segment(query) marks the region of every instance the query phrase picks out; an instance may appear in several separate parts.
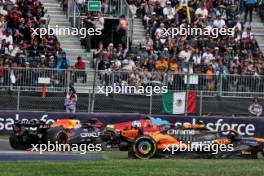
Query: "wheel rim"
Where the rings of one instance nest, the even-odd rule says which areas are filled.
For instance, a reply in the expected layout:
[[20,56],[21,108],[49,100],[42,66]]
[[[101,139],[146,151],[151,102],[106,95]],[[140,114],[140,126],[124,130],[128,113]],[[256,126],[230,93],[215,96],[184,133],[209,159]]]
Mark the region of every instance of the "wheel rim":
[[149,141],[142,141],[138,144],[138,148],[137,146],[139,153],[140,153],[144,155],[148,154],[151,150],[152,146]]
[[57,135],[57,140],[59,144],[66,144],[67,142],[67,135],[63,133],[59,133],[58,137]]

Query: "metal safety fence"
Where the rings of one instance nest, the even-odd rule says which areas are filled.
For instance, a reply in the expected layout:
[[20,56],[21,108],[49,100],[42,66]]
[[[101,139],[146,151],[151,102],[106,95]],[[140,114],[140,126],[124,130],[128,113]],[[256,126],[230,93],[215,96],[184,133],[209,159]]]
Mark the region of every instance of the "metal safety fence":
[[264,76],[248,75],[217,75],[195,74],[169,73],[165,72],[150,72],[146,71],[126,72],[114,72],[108,73],[103,71],[99,73],[101,81],[106,85],[118,85],[127,84],[131,85],[154,86],[166,86],[169,91],[184,91],[187,89],[194,91],[202,91],[207,92],[208,96],[217,94],[219,96],[245,96],[249,97],[244,93],[260,93],[264,92]]
[[[148,114],[162,114],[162,93],[155,93],[155,88],[165,87],[172,92],[182,92],[195,91],[197,94],[195,115],[218,115],[222,114],[233,115],[248,114],[248,107],[256,96],[261,102],[264,97],[264,76],[244,75],[211,75],[197,74],[193,75],[172,73],[139,71],[133,72],[115,72],[87,70],[64,69],[64,70],[41,68],[0,68],[0,110],[37,111],[64,111],[64,103],[65,95],[70,87],[74,87],[78,94],[77,112],[136,112]],[[139,87],[143,87],[145,91],[141,92],[134,91],[130,92],[122,91],[116,92],[115,89],[122,90],[123,87],[134,87],[136,91]],[[43,88],[45,84],[46,95],[43,97]]]
[[36,68],[0,68],[0,88],[3,90],[17,90],[31,92],[37,92],[42,91],[43,85],[47,88],[47,92],[63,92],[67,91],[70,87],[76,86],[84,89],[90,89],[86,86],[92,86],[91,80],[92,80],[91,76],[94,72],[87,70],[65,69],[58,69]]
[[[103,94],[96,94],[93,99],[92,89],[89,93],[77,93],[78,99],[76,106],[76,112],[97,112],[130,113],[157,114],[163,114],[163,108],[162,95],[153,95],[151,96],[131,94],[112,94],[107,96]],[[48,93],[46,97],[42,97],[40,92],[25,92],[18,90],[14,91],[0,91],[0,109],[3,110],[28,111],[38,111],[61,112],[65,112],[64,102],[66,94],[61,92],[53,93]],[[195,112],[186,115],[213,116],[242,116],[240,115],[250,116],[248,108],[253,102],[253,98],[231,97],[209,97],[201,91],[197,93]],[[264,106],[263,102],[264,98],[259,98],[260,104]],[[251,94],[252,97],[256,94]]]
[[101,70],[97,71],[90,69],[86,70],[68,69],[31,68],[8,68],[0,67],[0,88],[5,89],[20,89],[20,91],[41,91],[43,84],[43,79],[49,82],[44,82],[48,88],[48,92],[62,92],[67,91],[70,87],[74,87],[81,92],[86,93],[93,89],[94,93],[98,90],[97,86],[112,87],[117,86],[121,87],[126,86],[144,87],[151,86],[165,87],[169,91],[203,91],[206,96],[212,96],[249,97],[253,94],[259,94],[262,98],[262,94],[264,91],[264,76],[260,75],[223,75],[189,74],[165,72],[151,72],[145,71],[117,72]]

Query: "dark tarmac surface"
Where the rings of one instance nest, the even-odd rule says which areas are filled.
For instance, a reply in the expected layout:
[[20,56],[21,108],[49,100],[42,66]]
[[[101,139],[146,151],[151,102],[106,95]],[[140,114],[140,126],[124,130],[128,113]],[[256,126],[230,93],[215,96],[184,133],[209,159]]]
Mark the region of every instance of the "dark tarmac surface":
[[61,152],[44,152],[41,154],[37,152],[25,151],[18,151],[14,150],[9,146],[9,142],[6,140],[0,140],[0,161],[20,161],[39,160],[100,160],[104,159],[102,157],[95,154],[90,153],[84,154],[77,154]]

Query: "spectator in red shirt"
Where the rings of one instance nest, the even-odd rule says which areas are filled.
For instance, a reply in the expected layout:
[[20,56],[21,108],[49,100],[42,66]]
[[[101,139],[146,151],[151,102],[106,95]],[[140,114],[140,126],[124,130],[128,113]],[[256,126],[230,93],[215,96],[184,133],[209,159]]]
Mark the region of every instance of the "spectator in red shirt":
[[77,59],[77,63],[75,65],[75,69],[81,70],[85,70],[86,68],[86,64],[83,60],[82,57],[79,56]]
[[75,77],[75,82],[77,82],[77,79],[80,77],[84,78],[83,79],[83,83],[86,83],[86,78],[87,76],[85,71],[86,69],[86,64],[83,60],[82,57],[79,56],[77,59],[77,62],[75,64],[75,70],[76,68]]

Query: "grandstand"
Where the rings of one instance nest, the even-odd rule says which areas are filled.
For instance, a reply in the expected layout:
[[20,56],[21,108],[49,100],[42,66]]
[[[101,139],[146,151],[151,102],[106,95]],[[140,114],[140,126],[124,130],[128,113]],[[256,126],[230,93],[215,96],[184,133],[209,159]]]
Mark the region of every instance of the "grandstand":
[[[49,110],[64,111],[63,106],[64,94],[71,86],[76,89],[79,99],[77,106],[77,112],[111,112],[119,108],[118,112],[128,112],[161,113],[161,95],[154,95],[150,97],[138,95],[117,94],[107,97],[98,93],[98,86],[128,85],[139,86],[168,86],[168,90],[173,92],[192,91],[197,92],[199,99],[196,114],[236,114],[248,114],[247,108],[253,97],[264,98],[264,42],[264,25],[261,18],[263,14],[261,1],[253,12],[253,20],[250,21],[249,14],[245,22],[245,12],[249,6],[242,0],[223,0],[219,1],[209,0],[191,0],[187,2],[180,0],[140,0],[116,0],[102,1],[99,13],[88,9],[87,1],[58,0],[18,0],[17,2],[7,1],[1,4],[1,19],[0,76],[1,102],[0,109],[33,110]],[[193,35],[164,36],[164,29],[178,28],[182,25],[197,28],[232,28],[235,32],[230,35],[219,35],[216,39],[210,35],[197,36]],[[88,36],[46,35],[42,37],[38,35],[32,35],[32,29],[53,27],[57,25],[62,28],[93,29],[103,28],[101,36]],[[43,90],[43,84],[39,82],[39,78],[48,78],[50,82],[45,85],[47,94],[46,98],[41,98],[40,94]],[[216,111],[217,107],[226,107],[232,103],[234,109],[228,112]],[[241,101],[241,108],[234,105]],[[144,103],[138,105],[139,101]],[[113,106],[112,102],[118,104]]]

